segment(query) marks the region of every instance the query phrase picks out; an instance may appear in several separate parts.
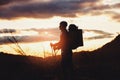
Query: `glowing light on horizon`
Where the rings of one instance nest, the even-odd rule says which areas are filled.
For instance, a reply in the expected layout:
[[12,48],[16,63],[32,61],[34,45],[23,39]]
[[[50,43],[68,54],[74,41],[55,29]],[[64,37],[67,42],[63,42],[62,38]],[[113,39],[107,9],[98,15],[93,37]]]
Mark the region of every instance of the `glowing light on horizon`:
[[120,0],[103,0],[103,4],[108,4],[112,5],[118,3],[120,3]]
[[2,33],[1,32],[0,37],[7,36],[28,36],[39,35],[39,33],[35,31],[31,30],[29,31],[25,31],[20,30],[20,31],[15,32],[17,33]]
[[[19,44],[25,53],[25,55],[28,55],[41,57],[45,57],[54,55],[51,46],[50,48],[50,44],[51,42],[54,43],[57,41],[45,41],[43,42],[29,43],[19,43]],[[106,43],[111,41],[113,38],[108,38],[104,39],[92,40],[85,41],[87,40],[84,40],[84,46],[78,48],[78,49],[72,51],[74,52],[78,51],[76,52],[83,51],[91,51],[101,47],[106,44]],[[0,46],[1,47],[0,50],[1,51],[12,54],[15,54],[20,55],[20,53],[18,53],[14,50],[17,49],[17,48],[18,47],[13,44],[7,44],[9,45],[4,45]],[[60,55],[60,51],[58,51],[57,55]]]

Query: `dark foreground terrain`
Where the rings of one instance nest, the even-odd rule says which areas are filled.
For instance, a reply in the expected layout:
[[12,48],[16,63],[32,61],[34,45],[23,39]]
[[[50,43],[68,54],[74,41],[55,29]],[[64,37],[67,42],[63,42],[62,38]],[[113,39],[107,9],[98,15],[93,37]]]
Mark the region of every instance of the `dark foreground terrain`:
[[[120,80],[120,35],[118,35],[114,40],[106,44],[102,47],[94,51],[89,52],[86,51],[74,53],[73,57],[74,67],[74,76],[75,80]],[[0,56],[0,80],[62,80],[62,74],[60,65],[60,61],[61,57],[60,56],[54,57],[49,57],[44,59],[39,57],[26,56],[14,55],[3,53],[1,51]]]

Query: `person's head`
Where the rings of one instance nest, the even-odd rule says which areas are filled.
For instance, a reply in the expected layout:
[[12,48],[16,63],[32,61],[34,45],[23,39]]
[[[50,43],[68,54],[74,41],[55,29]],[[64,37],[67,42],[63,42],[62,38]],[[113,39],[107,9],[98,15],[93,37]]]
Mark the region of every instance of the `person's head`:
[[70,31],[74,31],[78,29],[78,27],[74,24],[70,24],[69,27],[68,31],[69,30]]
[[67,22],[65,21],[61,21],[59,25],[59,29],[61,30],[65,30],[67,26]]

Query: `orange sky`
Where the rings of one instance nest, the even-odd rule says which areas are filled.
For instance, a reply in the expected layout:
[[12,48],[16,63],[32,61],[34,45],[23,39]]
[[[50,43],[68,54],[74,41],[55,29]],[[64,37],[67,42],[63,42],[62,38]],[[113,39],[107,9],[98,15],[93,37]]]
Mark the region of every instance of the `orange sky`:
[[[50,41],[55,40],[59,40],[59,32],[58,28],[59,24],[60,21],[64,20],[68,22],[68,24],[76,24],[78,27],[83,29],[84,31],[84,38],[86,41],[86,43],[85,44],[89,46],[91,42],[91,44],[93,44],[91,40],[97,40],[101,41],[99,45],[98,43],[96,46],[100,46],[104,44],[114,38],[119,32],[120,35],[120,0],[79,0],[81,1],[75,0],[70,0],[66,1],[62,0],[18,0],[1,0],[0,7],[0,33],[1,43],[8,43],[7,40],[6,36],[9,37],[12,35],[7,32],[6,33],[6,29],[12,29],[13,33],[14,36],[21,42],[26,42],[28,43],[33,42]],[[110,39],[109,40],[105,40],[106,39]],[[103,40],[100,39],[105,39]]]

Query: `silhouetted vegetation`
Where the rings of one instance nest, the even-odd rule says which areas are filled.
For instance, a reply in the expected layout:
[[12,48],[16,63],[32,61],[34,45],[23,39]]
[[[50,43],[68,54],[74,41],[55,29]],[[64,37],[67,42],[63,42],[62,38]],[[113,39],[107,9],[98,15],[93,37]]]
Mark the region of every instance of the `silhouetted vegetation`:
[[[120,80],[120,42],[120,35],[118,35],[114,40],[106,44],[100,48],[96,50],[92,51],[86,51],[78,52],[74,53],[73,57],[74,69],[74,80]],[[51,57],[44,58],[44,59],[39,57],[14,55],[8,54],[1,52],[0,55],[0,80],[62,80],[62,75],[61,68],[60,64],[61,56]]]
[[7,37],[7,41],[9,41],[9,42],[14,44],[16,47],[16,48],[9,46],[12,48],[18,53],[22,54],[20,55],[25,55],[25,53],[22,48],[19,44],[18,40],[17,39],[12,33],[16,31],[12,30],[12,29],[7,30],[9,29],[5,29],[4,32],[9,33],[11,33],[11,37]]

